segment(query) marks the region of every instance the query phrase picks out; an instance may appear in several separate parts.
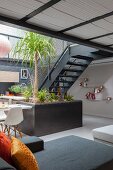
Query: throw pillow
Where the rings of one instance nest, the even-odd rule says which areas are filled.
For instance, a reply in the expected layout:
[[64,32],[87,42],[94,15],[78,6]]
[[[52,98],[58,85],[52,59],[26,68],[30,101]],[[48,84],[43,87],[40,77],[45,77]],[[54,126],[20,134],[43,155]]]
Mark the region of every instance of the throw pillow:
[[7,137],[5,133],[1,132],[0,133],[0,157],[4,159],[4,160],[10,164],[12,164],[11,153],[11,140]]
[[14,163],[17,168],[17,169],[22,170],[39,170],[38,164],[33,154],[25,144],[23,143],[18,139],[14,137],[12,137],[11,140],[11,153],[12,159]]

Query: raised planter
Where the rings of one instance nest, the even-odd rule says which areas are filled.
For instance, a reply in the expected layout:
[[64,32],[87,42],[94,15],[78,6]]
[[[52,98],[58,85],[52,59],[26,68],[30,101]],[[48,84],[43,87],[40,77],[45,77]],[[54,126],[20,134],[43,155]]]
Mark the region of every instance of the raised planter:
[[[41,136],[50,134],[66,130],[74,128],[81,127],[82,125],[82,101],[74,101],[72,102],[65,102],[41,104],[29,104],[32,105],[33,106],[32,110],[25,110],[24,113],[24,120],[21,124],[21,126],[22,132],[27,133],[25,134],[32,135]],[[28,104],[30,103],[26,103]]]

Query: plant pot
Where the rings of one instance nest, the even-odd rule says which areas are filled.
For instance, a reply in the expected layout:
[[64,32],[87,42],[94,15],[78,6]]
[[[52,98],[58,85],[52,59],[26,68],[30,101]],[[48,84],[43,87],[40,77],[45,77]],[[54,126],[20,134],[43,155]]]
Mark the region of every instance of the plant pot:
[[44,103],[36,104],[24,102],[20,102],[24,104],[32,105],[32,110],[24,110],[24,120],[21,124],[21,128],[23,132],[24,133],[30,135],[41,136],[50,134],[66,130],[75,128],[83,126],[82,125],[82,101],[75,101],[71,102],[66,102]]

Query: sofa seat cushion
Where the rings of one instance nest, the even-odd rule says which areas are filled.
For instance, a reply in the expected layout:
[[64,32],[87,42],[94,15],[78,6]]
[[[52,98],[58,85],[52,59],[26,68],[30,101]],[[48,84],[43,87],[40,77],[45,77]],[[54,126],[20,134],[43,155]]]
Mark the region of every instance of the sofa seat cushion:
[[92,131],[94,139],[102,140],[110,143],[113,143],[113,125],[109,125],[109,126],[100,127],[100,128],[93,129],[93,131]]
[[43,140],[35,136],[23,136],[20,140],[34,153],[40,151],[42,151],[44,148],[44,144]]
[[37,158],[40,170],[111,170],[113,167],[113,147],[86,139],[74,136],[69,136],[67,137],[66,137],[58,139],[51,141],[45,142],[45,146],[43,151],[36,153],[35,154],[36,159]]

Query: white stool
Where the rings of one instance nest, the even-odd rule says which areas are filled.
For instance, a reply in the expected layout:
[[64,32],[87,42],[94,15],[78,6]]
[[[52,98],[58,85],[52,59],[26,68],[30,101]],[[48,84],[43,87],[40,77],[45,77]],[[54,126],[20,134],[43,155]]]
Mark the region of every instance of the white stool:
[[100,127],[100,128],[93,129],[92,133],[93,133],[94,140],[100,141],[101,142],[113,145],[113,125],[109,125],[109,126]]

